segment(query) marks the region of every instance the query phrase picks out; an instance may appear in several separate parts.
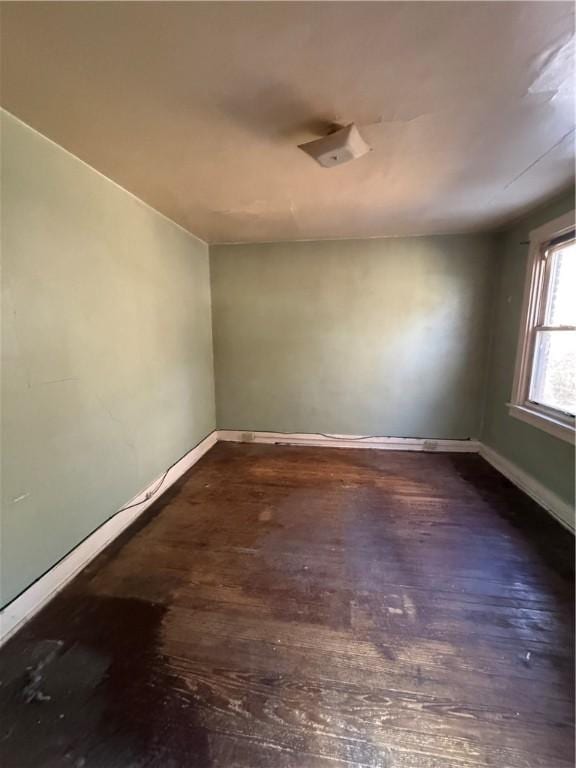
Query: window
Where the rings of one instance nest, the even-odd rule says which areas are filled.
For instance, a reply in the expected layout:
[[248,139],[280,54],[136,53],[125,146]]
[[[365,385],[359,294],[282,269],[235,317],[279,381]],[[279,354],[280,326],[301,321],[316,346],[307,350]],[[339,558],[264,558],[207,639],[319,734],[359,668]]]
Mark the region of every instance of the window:
[[530,242],[530,251],[521,330],[510,413],[514,416],[570,442],[574,441],[574,416],[576,412],[576,237],[573,212],[532,232]]

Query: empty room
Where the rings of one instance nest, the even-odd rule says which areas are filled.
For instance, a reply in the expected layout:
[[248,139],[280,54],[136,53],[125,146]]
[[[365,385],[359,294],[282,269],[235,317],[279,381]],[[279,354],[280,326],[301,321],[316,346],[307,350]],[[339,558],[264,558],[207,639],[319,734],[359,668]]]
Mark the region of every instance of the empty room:
[[0,587],[0,765],[4,768],[574,768],[574,586],[576,354],[575,99],[575,8],[573,2],[75,2],[16,2],[0,2],[0,110],[2,309]]

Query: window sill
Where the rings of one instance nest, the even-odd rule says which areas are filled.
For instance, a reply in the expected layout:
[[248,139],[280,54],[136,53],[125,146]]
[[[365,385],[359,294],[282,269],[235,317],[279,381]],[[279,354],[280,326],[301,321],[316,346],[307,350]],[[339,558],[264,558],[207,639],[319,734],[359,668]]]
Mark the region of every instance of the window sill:
[[575,431],[574,426],[552,416],[545,414],[534,408],[524,405],[509,403],[508,409],[511,416],[542,430],[556,437],[572,444],[575,444]]

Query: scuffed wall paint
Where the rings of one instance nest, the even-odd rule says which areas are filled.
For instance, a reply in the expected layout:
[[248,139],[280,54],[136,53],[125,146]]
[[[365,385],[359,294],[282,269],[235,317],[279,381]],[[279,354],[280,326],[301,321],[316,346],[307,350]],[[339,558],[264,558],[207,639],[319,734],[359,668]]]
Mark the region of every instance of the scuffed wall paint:
[[213,429],[215,421],[208,247],[13,117],[2,112],[2,473],[3,477],[1,595],[5,604]]

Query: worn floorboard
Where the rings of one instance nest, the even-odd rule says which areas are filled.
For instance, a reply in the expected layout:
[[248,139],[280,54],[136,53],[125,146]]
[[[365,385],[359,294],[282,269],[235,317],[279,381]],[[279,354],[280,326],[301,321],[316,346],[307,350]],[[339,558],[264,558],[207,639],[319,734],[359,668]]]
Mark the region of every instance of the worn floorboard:
[[573,537],[477,456],[249,445],[217,444],[199,464],[96,560],[0,651],[0,763],[3,768],[302,768],[570,768],[574,765],[573,670]]

